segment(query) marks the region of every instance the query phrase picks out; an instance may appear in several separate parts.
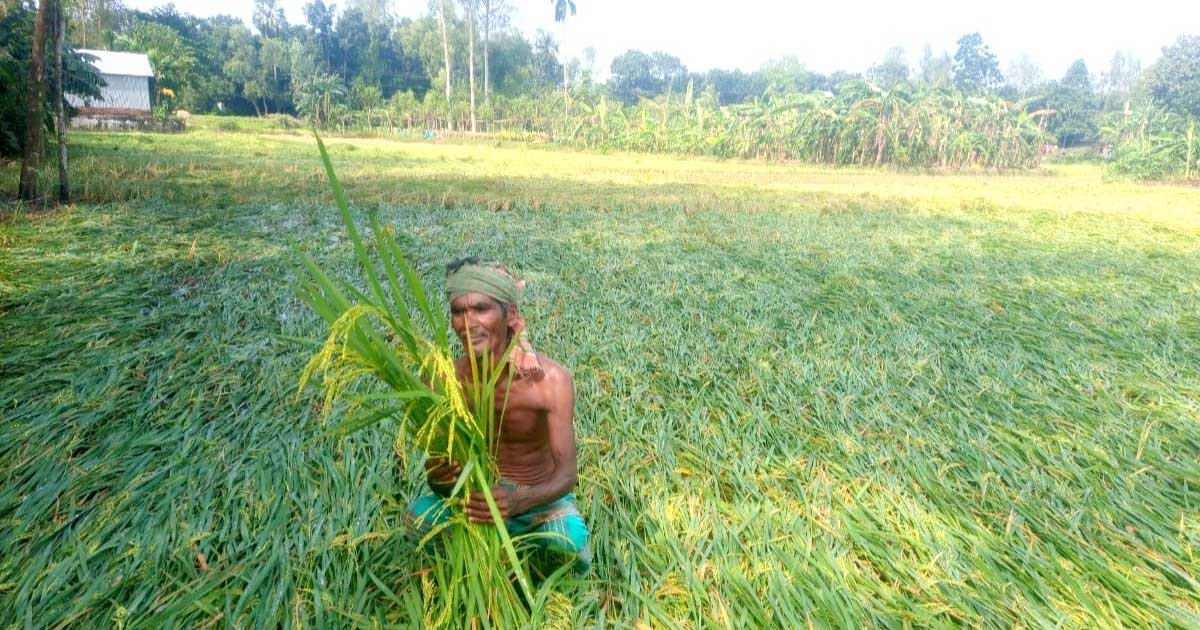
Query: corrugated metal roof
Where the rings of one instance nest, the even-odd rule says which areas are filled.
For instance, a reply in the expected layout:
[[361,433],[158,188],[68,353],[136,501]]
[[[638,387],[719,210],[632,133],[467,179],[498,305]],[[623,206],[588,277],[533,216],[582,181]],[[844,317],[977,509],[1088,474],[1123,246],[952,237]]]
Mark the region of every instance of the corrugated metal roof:
[[100,74],[150,77],[155,76],[148,56],[143,53],[122,52],[82,49],[77,49],[77,52],[96,56],[98,58],[92,62]]

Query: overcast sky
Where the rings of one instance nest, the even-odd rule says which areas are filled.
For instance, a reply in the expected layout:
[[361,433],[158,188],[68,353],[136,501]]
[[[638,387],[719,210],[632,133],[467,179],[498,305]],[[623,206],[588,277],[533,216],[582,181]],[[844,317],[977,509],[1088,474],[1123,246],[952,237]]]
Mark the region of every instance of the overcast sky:
[[[874,0],[802,2],[787,0],[741,0],[723,3],[641,0],[577,0],[578,14],[567,21],[563,51],[575,57],[587,46],[595,47],[598,73],[605,77],[612,58],[631,48],[649,51],[660,50],[678,56],[690,70],[701,71],[716,67],[752,70],[771,58],[794,54],[810,69],[825,73],[836,70],[861,71],[878,61],[891,46],[904,46],[910,66],[915,66],[926,43],[937,54],[944,50],[952,54],[959,36],[978,30],[1006,70],[1011,59],[1023,53],[1033,58],[1047,78],[1059,78],[1075,59],[1083,58],[1093,74],[1105,71],[1115,51],[1129,51],[1147,67],[1181,34],[1200,34],[1200,3],[1195,0],[1147,0],[1119,3],[1049,0],[1009,0],[989,3],[943,0],[892,2]],[[516,25],[528,34],[545,27],[561,39],[563,32],[553,21],[552,0],[510,0],[517,8]],[[176,1],[179,10],[201,16],[227,14],[239,17],[249,25],[253,7],[253,0]],[[393,0],[393,9],[397,16],[417,16],[428,11],[428,0]],[[290,23],[304,23],[302,7],[309,0],[280,0]],[[165,3],[159,0],[126,0],[127,6],[145,10]]]

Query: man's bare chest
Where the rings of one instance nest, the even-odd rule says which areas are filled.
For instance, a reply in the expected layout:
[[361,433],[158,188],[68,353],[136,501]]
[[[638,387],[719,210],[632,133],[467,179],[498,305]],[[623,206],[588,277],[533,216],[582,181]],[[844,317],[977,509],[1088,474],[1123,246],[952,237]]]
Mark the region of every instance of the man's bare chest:
[[495,403],[495,417],[499,423],[500,433],[503,441],[522,441],[535,440],[540,436],[544,436],[546,429],[547,409],[541,396],[535,391],[514,385],[510,388],[497,387]]

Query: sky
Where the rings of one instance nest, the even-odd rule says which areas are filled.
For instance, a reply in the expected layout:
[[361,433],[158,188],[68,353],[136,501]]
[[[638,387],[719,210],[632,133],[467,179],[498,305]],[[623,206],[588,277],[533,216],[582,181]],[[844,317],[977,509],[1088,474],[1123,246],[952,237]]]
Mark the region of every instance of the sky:
[[[794,54],[809,69],[826,74],[835,70],[862,71],[882,59],[887,50],[898,45],[906,49],[908,65],[915,67],[926,44],[936,53],[955,51],[957,38],[977,30],[999,60],[1002,72],[1018,55],[1029,55],[1047,78],[1060,78],[1075,59],[1084,59],[1093,75],[1106,71],[1115,52],[1130,52],[1147,68],[1181,35],[1200,35],[1200,2],[1189,0],[1144,0],[1122,3],[1051,0],[1009,0],[985,3],[966,0],[914,0],[907,2],[868,0],[801,3],[793,0],[740,0],[726,3],[667,0],[576,0],[578,11],[563,27],[554,23],[552,0],[509,0],[516,9],[514,25],[531,36],[539,27],[555,34],[568,58],[578,56],[587,45],[595,49],[597,76],[606,78],[612,58],[631,48],[649,52],[659,50],[679,57],[692,72],[716,68],[754,70],[770,59]],[[175,1],[179,11],[203,17],[228,13],[250,23],[253,0]],[[392,0],[396,16],[418,16],[428,11],[429,0]],[[280,0],[290,23],[304,23],[303,6],[309,0]],[[125,0],[128,7],[145,9],[164,4],[164,0]]]

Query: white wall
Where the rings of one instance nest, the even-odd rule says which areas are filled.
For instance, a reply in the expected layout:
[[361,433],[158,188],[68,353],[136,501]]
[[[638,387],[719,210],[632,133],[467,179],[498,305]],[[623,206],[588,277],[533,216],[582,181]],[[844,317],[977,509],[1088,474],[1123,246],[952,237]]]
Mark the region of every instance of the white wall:
[[72,106],[79,107],[122,108],[150,111],[149,86],[149,77],[117,75],[100,75],[108,84],[100,89],[101,93],[101,99],[90,99],[86,103],[81,97],[71,94],[67,94],[67,100]]

